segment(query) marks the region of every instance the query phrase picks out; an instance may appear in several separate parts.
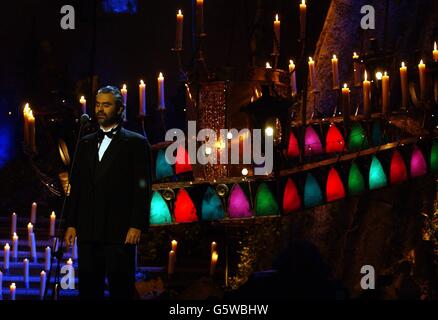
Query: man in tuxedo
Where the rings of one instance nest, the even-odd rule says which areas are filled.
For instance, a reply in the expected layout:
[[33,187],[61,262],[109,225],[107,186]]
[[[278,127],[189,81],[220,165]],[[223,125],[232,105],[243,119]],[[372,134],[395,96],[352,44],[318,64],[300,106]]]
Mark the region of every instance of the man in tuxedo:
[[146,138],[122,127],[122,116],[124,109],[123,98],[118,88],[107,86],[99,90],[96,97],[95,113],[100,129],[96,132],[85,136],[80,140],[70,182],[71,186],[66,208],[66,224],[65,241],[67,246],[71,246],[77,235],[78,251],[79,293],[81,299],[104,299],[105,276],[107,276],[111,299],[129,299],[135,297],[135,254],[136,246],[139,242],[142,231],[146,231],[149,223],[149,212],[151,188],[151,157],[150,146]]

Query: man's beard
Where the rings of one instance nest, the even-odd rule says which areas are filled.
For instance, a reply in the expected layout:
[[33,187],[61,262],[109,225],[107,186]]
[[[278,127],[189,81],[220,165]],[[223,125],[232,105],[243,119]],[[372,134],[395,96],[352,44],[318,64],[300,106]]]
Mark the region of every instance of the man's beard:
[[119,117],[115,116],[108,118],[98,119],[98,124],[102,126],[107,127],[115,124],[119,122]]

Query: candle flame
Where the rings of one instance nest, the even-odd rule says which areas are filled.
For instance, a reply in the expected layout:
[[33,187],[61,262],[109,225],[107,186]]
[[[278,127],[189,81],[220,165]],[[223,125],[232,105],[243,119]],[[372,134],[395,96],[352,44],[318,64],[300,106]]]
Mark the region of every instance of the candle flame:
[[266,62],[266,67],[267,69],[271,69],[272,68],[269,62]]
[[420,65],[423,65],[424,63],[422,59],[420,61]]
[[364,81],[367,81],[367,73],[365,69],[364,76]]
[[56,217],[56,215],[54,211],[52,211],[51,216]]
[[46,274],[45,271],[41,271],[40,275],[43,276]]
[[337,60],[337,58],[335,54],[333,56],[333,60]]
[[217,261],[218,259],[218,254],[215,250],[212,254],[212,259],[213,261]]
[[313,62],[313,61],[312,57],[309,57],[309,63],[312,62]]
[[348,88],[347,84],[345,82],[344,84],[344,88]]
[[122,90],[123,88],[123,90],[127,90],[127,88],[126,84],[123,84]]
[[353,54],[353,59],[358,59],[359,57],[355,51]]
[[178,15],[182,15],[182,10],[178,10]]
[[294,64],[293,60],[291,60],[289,61],[290,65],[294,65]]
[[140,80],[140,85],[143,85],[141,86],[145,85],[143,80]]
[[3,247],[7,250],[10,249],[9,243],[6,243],[5,247]]
[[388,75],[386,71],[384,73],[385,78],[386,77],[388,76]]
[[383,75],[382,76],[382,72],[378,71],[380,72],[376,72],[376,78],[377,80],[381,80]]
[[401,65],[402,67],[403,69],[405,67],[405,63],[403,61]]
[[13,283],[10,285],[10,289],[13,290],[17,289],[16,288],[16,284],[14,283]]
[[434,45],[434,51],[437,51],[437,44],[435,40]]
[[301,3],[302,5],[306,5],[306,4],[305,0],[302,0]]
[[279,16],[280,15],[276,14],[276,21],[279,21]]
[[159,75],[158,74],[158,79],[164,79],[163,74],[161,71]]

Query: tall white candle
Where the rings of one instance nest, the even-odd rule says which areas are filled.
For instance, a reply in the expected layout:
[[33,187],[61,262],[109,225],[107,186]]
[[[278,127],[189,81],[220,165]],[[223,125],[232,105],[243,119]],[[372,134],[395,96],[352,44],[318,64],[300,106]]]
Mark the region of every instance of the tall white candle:
[[338,60],[336,56],[337,55],[333,55],[332,62],[332,67],[333,85],[333,89],[339,89],[340,86],[339,81],[339,77]]
[[433,60],[436,62],[438,62],[438,53],[437,44],[435,40],[434,45],[433,56]]
[[308,61],[309,67],[309,72],[310,84],[309,91],[315,91],[317,90],[316,77],[316,73],[315,64],[314,60],[310,57],[309,58],[309,63]]
[[36,131],[35,124],[35,117],[33,116],[33,112],[34,111],[30,110],[28,116],[28,129],[29,147],[32,152],[36,152],[36,139],[35,135]]
[[217,251],[217,243],[213,241],[211,244],[211,254],[213,254],[213,252]]
[[17,220],[17,216],[15,212],[13,214],[12,212],[11,219],[11,234],[12,236],[15,232],[16,234]]
[[382,78],[382,112],[383,114],[387,114],[389,111],[389,76],[386,71],[384,74]]
[[121,92],[123,99],[124,108],[123,117],[123,121],[127,121],[127,95],[128,93],[126,84],[123,84],[123,86],[121,90]]
[[305,39],[306,31],[306,9],[307,11],[305,0],[302,0],[301,4],[300,5],[300,39]]
[[182,49],[183,45],[183,23],[184,17],[181,10],[179,10],[177,14],[176,34],[175,49],[180,50]]
[[176,240],[172,240],[171,243],[171,250],[175,252],[176,255],[178,243]]
[[24,122],[23,127],[23,133],[24,143],[26,146],[29,145],[29,126],[28,122],[29,114],[30,110],[29,103],[26,103],[24,108],[23,111],[23,118]]
[[363,98],[364,114],[367,118],[370,116],[371,112],[371,102],[370,104],[371,96],[371,83],[367,78],[367,73],[365,70],[364,74],[363,89]]
[[218,253],[215,251],[214,251],[211,256],[210,273],[211,276],[213,276],[215,271],[216,266],[218,259]]
[[84,96],[81,96],[79,101],[81,105],[81,109],[83,114],[87,113],[86,102],[86,100]]
[[72,247],[72,255],[71,255],[73,260],[77,260],[78,258],[78,250],[77,241],[77,237],[75,237],[73,246]]
[[161,110],[165,110],[165,96],[164,79],[163,75],[160,71],[158,79],[158,109]]
[[169,253],[168,266],[168,274],[171,275],[174,273],[175,265],[175,261],[176,255],[175,257],[175,252],[171,250]]
[[10,264],[10,248],[9,243],[6,243],[4,247],[4,270],[9,270]]
[[28,233],[28,244],[30,248],[31,246],[31,235],[33,232],[33,225],[34,224],[30,223],[27,225]]
[[295,65],[293,61],[294,60],[290,60],[289,66],[290,80],[291,92],[292,96],[296,95],[297,93],[296,75]]
[[56,215],[54,211],[53,210],[50,216],[50,228],[49,233],[50,237],[54,237],[55,235],[55,229],[56,219]]
[[44,295],[46,286],[46,282],[47,278],[46,277],[46,273],[45,271],[41,271],[40,276],[40,299],[42,300],[44,299]]
[[143,80],[141,80],[139,86],[139,115],[141,116],[145,116],[146,114],[146,86]]
[[31,236],[31,256],[34,262],[37,262],[37,255],[36,246],[35,233],[31,233],[30,238]]
[[36,223],[37,207],[37,203],[35,202],[33,202],[31,208],[31,213],[30,222],[35,225]]
[[18,242],[19,238],[17,234],[14,231],[14,234],[12,238],[12,248],[13,252],[12,256],[15,261],[18,257]]
[[277,13],[274,22],[274,36],[273,49],[273,53],[277,55],[280,53],[280,22],[278,14]]
[[23,272],[24,284],[25,288],[29,288],[29,261],[27,258],[23,260]]
[[202,0],[196,0],[196,13],[197,27],[197,31],[198,35],[200,35],[204,33],[204,1]]
[[45,250],[45,265],[44,269],[45,271],[49,271],[50,270],[51,262],[51,249],[48,245]]
[[14,283],[13,282],[10,286],[10,300],[13,300],[13,302],[16,298],[16,284]]
[[360,86],[361,82],[361,70],[359,61],[359,57],[356,52],[354,52],[353,57],[354,78],[354,86]]
[[402,108],[405,109],[408,107],[408,86],[407,71],[407,67],[406,67],[404,62],[403,61],[400,70],[401,89],[402,91]]
[[420,86],[420,97],[423,102],[426,100],[426,66],[423,62],[423,60],[421,60],[418,66],[419,70]]

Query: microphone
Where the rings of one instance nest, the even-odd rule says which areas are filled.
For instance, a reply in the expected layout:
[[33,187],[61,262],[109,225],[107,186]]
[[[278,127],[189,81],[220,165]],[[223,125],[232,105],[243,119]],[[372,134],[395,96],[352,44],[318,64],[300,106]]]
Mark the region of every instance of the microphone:
[[83,126],[89,123],[91,119],[88,114],[85,113],[81,115],[80,120],[80,125]]

